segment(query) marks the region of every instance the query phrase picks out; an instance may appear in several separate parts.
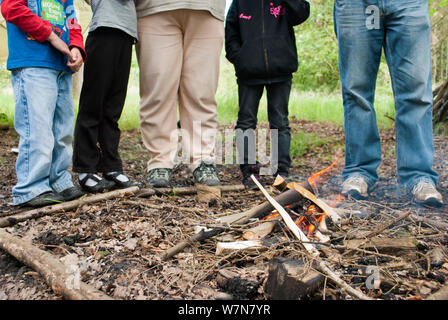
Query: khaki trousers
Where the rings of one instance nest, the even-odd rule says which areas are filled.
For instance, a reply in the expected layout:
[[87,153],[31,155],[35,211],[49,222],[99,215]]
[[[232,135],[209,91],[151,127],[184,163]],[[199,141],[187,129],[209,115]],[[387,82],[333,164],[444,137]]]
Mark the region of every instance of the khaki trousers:
[[215,136],[218,125],[217,118],[217,105],[215,97],[218,84],[220,58],[224,35],[223,22],[215,18],[208,11],[190,10],[174,10],[147,16],[139,19],[138,24],[139,41],[136,48],[140,71],[140,123],[143,142],[149,153],[148,171],[155,168],[173,168],[178,142],[177,120],[179,116],[182,128],[182,140],[185,156],[191,170],[198,167],[202,159],[214,159]]

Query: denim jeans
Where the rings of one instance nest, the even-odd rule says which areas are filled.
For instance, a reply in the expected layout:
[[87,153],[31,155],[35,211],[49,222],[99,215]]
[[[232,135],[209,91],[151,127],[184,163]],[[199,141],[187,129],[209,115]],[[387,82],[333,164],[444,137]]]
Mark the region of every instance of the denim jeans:
[[346,163],[342,173],[345,179],[352,176],[363,176],[371,187],[378,179],[377,169],[381,161],[381,149],[374,104],[376,82],[382,51],[384,50],[390,73],[395,102],[396,150],[398,178],[399,183],[409,188],[419,181],[424,180],[438,185],[438,174],[432,169],[434,149],[433,142],[432,111],[431,54],[430,47],[430,24],[427,0],[335,0],[334,14],[335,22],[335,29],[339,45],[339,62],[344,108],[346,144]]
[[[267,94],[269,126],[271,130],[271,166],[274,174],[278,171],[284,174],[289,174],[291,161],[290,154],[291,130],[289,124],[288,113],[288,109],[291,86],[291,80],[281,82],[268,84],[248,85],[238,82],[239,100],[239,107],[238,118],[235,129],[235,133],[238,153],[238,161],[239,165],[256,164],[256,144],[255,131],[257,124],[257,117],[260,100],[262,97],[264,88],[266,87]],[[277,130],[275,135],[273,130]]]
[[18,205],[26,202],[45,192],[53,190],[59,192],[73,186],[72,179],[68,169],[71,164],[72,150],[72,142],[74,122],[74,109],[72,97],[72,74],[45,68],[20,68],[12,71],[12,83],[16,102],[14,127],[20,137],[19,152],[16,164],[17,183],[13,189],[13,204]]

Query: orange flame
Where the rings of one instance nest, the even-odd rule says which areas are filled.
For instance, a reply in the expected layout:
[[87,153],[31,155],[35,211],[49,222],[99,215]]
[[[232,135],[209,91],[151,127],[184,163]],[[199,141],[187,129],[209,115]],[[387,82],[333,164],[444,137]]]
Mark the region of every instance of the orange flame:
[[310,177],[308,178],[308,182],[313,189],[313,190],[316,194],[317,187],[320,183],[320,180],[323,180],[323,176],[334,168],[341,158],[339,155],[334,162],[328,167],[314,174]]
[[321,208],[313,204],[308,207],[307,212],[303,216],[299,218],[296,224],[302,231],[306,233],[309,238],[313,238],[316,230],[317,230],[316,225],[322,227],[325,220],[326,215]]

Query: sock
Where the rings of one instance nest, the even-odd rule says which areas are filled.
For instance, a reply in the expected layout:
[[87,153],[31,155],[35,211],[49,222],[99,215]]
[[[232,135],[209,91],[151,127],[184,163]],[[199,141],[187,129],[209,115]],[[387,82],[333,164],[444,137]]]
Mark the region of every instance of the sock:
[[[89,187],[92,187],[98,184],[99,182],[96,181],[89,178],[86,182],[85,185]],[[79,175],[79,179],[80,181],[84,179],[88,174],[89,173],[80,173]],[[102,180],[102,178],[96,174],[94,174],[94,177],[100,180]]]
[[[121,173],[115,178],[121,182],[127,182],[131,180],[125,175]],[[108,172],[107,175],[114,175],[119,172]]]

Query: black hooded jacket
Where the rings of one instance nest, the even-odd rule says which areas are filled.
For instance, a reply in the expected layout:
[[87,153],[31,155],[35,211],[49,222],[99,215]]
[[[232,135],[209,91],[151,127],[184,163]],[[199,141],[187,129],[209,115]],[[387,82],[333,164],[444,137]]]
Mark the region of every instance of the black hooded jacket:
[[269,83],[291,79],[293,72],[297,71],[298,65],[298,60],[296,44],[293,26],[298,25],[306,21],[310,14],[310,4],[304,0],[233,0],[226,18],[225,35],[225,46],[227,59],[234,64],[238,80],[248,84]]

